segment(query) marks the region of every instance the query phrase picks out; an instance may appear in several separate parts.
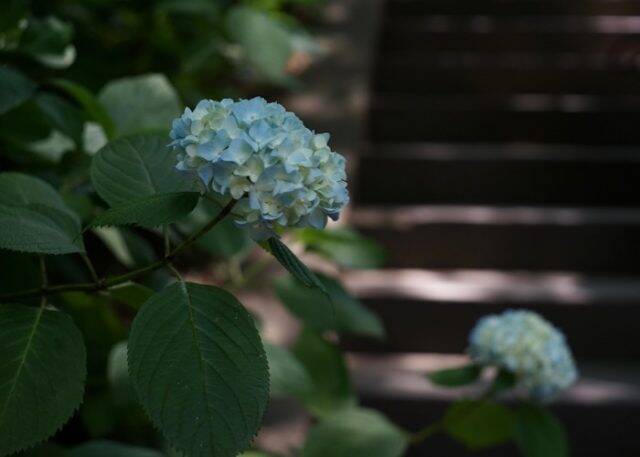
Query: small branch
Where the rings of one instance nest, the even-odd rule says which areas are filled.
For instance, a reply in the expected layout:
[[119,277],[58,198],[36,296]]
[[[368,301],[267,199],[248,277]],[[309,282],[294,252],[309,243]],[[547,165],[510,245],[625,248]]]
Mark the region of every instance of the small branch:
[[92,280],[97,283],[99,282],[99,278],[93,265],[90,259],[86,253],[82,253],[81,256],[86,266],[90,273]]
[[[62,293],[75,291],[90,292],[100,291],[131,280],[149,273],[167,265],[182,251],[193,244],[197,239],[205,234],[229,214],[237,200],[231,200],[216,217],[195,233],[190,236],[170,252],[162,259],[141,268],[116,276],[98,279],[93,282],[89,283],[66,284],[54,286],[49,286],[44,281],[40,288],[31,289],[13,293],[4,294],[0,294],[0,300],[7,300],[42,295],[43,297]],[[41,260],[43,266],[45,261]]]

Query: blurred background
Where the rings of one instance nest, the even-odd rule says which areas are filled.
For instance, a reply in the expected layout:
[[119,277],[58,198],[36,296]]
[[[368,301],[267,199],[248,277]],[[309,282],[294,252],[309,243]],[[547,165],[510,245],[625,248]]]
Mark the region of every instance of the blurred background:
[[[440,416],[449,401],[469,391],[436,389],[426,381],[425,372],[463,363],[468,333],[479,316],[511,308],[535,309],[565,331],[583,377],[552,408],[566,424],[575,456],[639,456],[636,431],[640,426],[640,269],[637,259],[640,243],[640,153],[640,2],[632,0],[260,0],[239,2],[218,0],[80,0],[6,1],[0,7],[0,56],[3,62],[24,72],[50,92],[0,117],[0,169],[34,172],[56,184],[76,210],[92,216],[89,199],[80,198],[90,154],[106,142],[109,132],[82,119],[69,99],[84,105],[79,91],[63,81],[76,81],[108,106],[110,81],[155,73],[150,95],[163,98],[169,91],[191,107],[201,98],[265,96],[296,112],[312,130],[332,133],[332,147],[349,158],[352,205],[341,223],[379,242],[388,255],[378,269],[361,269],[354,261],[332,266],[312,254],[304,257],[314,267],[340,276],[349,291],[381,317],[388,337],[383,342],[354,338],[341,339],[356,390],[365,406],[374,407],[408,430],[416,430]],[[283,454],[302,443],[311,418],[293,402],[274,401],[257,444]],[[241,300],[262,318],[265,338],[285,346],[293,341],[300,326],[258,284],[240,293]],[[98,233],[89,243],[93,250],[120,249],[120,264],[137,263],[150,249],[135,231]],[[113,436],[103,413],[108,404],[96,394],[63,433],[59,441],[72,443],[78,429],[96,437]],[[456,456],[468,453],[445,437],[438,437],[408,451],[409,456]],[[217,283],[220,271],[194,256],[182,265],[192,279]],[[222,234],[205,250],[214,257],[242,251],[244,241]],[[94,371],[103,371],[110,346],[124,335],[115,331],[94,342],[102,352]],[[52,270],[67,278],[79,274],[75,264],[63,261]],[[332,253],[349,258],[349,247],[338,242],[323,247]],[[518,451],[508,446],[477,455],[512,456]],[[130,92],[132,106],[154,111]],[[96,310],[83,303],[76,315],[86,317]],[[126,133],[127,122],[112,128]]]

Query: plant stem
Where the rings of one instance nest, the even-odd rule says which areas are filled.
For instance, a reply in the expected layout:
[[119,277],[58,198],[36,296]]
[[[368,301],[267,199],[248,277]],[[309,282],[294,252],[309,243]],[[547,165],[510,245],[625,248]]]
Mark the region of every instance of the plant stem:
[[99,278],[93,265],[90,259],[86,253],[82,253],[81,256],[90,273],[91,277],[94,282],[99,282]]
[[[41,295],[44,297],[72,291],[94,292],[112,287],[144,275],[165,266],[182,251],[193,244],[196,240],[205,234],[229,214],[237,200],[231,200],[221,211],[216,217],[199,230],[190,236],[172,250],[162,259],[140,268],[120,275],[107,278],[96,278],[94,282],[88,283],[66,284],[54,286],[49,286],[44,279],[41,287],[7,294],[0,294],[0,300],[7,300]],[[42,264],[45,262],[41,260]]]

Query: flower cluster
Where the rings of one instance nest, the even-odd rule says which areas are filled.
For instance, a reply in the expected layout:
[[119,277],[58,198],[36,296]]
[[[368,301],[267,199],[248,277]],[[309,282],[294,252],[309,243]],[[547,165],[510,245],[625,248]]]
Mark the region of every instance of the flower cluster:
[[309,226],[322,229],[326,224],[327,216],[336,220],[349,199],[346,183],[345,158],[328,147],[329,134],[317,134],[305,127],[299,118],[276,103],[268,103],[262,98],[234,101],[227,98],[221,101],[201,100],[193,111],[187,107],[181,117],[174,120],[170,136],[173,141],[169,144],[177,151],[178,158],[177,169],[196,173],[207,189],[239,200],[234,210],[237,223],[255,228],[298,227]]
[[479,320],[471,333],[469,352],[472,359],[477,363],[484,365],[493,365],[508,370],[516,375],[523,386],[527,388],[533,398],[544,401],[553,399],[559,392],[573,384],[578,376],[572,355],[562,332],[534,312],[509,310],[502,314],[486,316]]

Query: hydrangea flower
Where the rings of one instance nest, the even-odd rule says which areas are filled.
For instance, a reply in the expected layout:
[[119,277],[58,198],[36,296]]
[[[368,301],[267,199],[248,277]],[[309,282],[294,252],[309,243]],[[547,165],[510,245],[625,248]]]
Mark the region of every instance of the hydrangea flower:
[[561,331],[536,313],[524,310],[509,310],[499,315],[489,315],[479,320],[471,332],[469,354],[476,363],[483,365],[493,365],[507,370],[515,374],[520,382],[526,387],[533,398],[543,401],[551,400],[560,392],[574,383],[577,378],[577,370],[570,350]]
[[335,220],[349,200],[346,182],[345,158],[328,147],[329,133],[317,134],[305,127],[300,119],[277,103],[267,103],[263,98],[258,97],[248,100],[201,100],[193,111],[187,107],[182,115],[173,121],[170,146],[177,150],[177,169],[196,174],[208,190],[239,200],[234,209],[235,222],[256,229],[273,229],[279,227],[305,227],[324,228],[329,217]]

